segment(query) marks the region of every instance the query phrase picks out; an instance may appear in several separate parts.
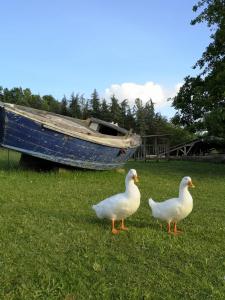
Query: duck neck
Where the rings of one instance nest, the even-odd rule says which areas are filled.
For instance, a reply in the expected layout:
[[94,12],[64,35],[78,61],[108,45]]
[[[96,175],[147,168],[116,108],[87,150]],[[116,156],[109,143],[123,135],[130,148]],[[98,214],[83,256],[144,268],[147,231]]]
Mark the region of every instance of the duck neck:
[[188,187],[187,186],[183,187],[185,186],[180,186],[179,191],[179,199],[182,200],[186,199],[188,195],[189,197],[190,194],[188,190]]
[[135,187],[136,187],[136,186],[133,179],[126,178],[125,183],[126,189],[126,193],[129,193],[132,188]]

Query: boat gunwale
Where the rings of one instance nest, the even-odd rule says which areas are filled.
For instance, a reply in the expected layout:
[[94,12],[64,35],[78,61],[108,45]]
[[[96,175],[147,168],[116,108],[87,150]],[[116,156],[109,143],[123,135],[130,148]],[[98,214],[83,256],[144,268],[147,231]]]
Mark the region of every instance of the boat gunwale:
[[[76,138],[87,141],[93,143],[115,148],[136,148],[141,144],[141,139],[139,135],[130,132],[114,124],[94,118],[90,118],[85,120],[82,120],[61,115],[45,111],[32,108],[9,103],[0,102],[0,106],[4,108],[4,110],[22,116],[31,120],[39,124],[44,128],[66,135],[70,137]],[[127,134],[119,136],[114,136],[103,134],[93,130],[84,124],[92,121],[96,122],[100,121],[103,124],[109,124],[111,128],[117,127],[127,132]],[[45,122],[41,119],[48,115],[64,120],[70,121],[77,125],[76,131],[72,132],[49,122]],[[79,126],[83,127],[87,132],[83,132],[78,130]],[[40,115],[36,114],[34,113],[39,111]],[[122,132],[123,131],[117,131]]]

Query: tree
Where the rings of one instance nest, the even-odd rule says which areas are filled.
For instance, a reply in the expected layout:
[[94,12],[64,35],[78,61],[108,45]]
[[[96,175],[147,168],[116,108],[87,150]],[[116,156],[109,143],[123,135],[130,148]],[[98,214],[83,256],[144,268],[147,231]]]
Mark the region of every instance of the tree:
[[68,114],[68,102],[65,95],[64,96],[61,101],[60,112],[60,114],[67,116]]
[[208,73],[214,70],[218,63],[224,63],[225,53],[225,4],[225,0],[201,0],[193,7],[193,11],[196,12],[200,9],[203,9],[200,13],[195,19],[191,21],[191,24],[194,25],[198,23],[206,22],[208,27],[210,28],[212,32],[211,37],[212,41],[203,53],[201,59],[198,60],[195,67],[199,66],[203,71],[203,73]]
[[32,104],[33,97],[32,99],[32,93],[30,89],[27,88],[23,90],[23,105],[32,107],[33,102]]
[[101,115],[101,119],[105,121],[108,121],[108,123],[111,119],[109,108],[109,107],[105,99],[103,99],[101,105],[100,111]]
[[60,103],[51,95],[45,95],[42,97],[43,101],[43,109],[45,110],[59,114],[60,112]]
[[42,99],[40,95],[32,95],[31,102],[31,107],[38,109],[42,109]]
[[185,127],[189,129],[191,132],[195,132],[196,130],[200,130],[204,128],[203,119],[202,119],[204,115],[207,111],[206,107],[206,103],[208,107],[209,105],[207,102],[208,96],[205,92],[204,84],[205,85],[203,80],[200,76],[194,77],[187,76],[185,79],[185,82],[181,88],[177,96],[174,97],[173,102],[173,106],[178,109],[178,111],[173,119],[173,123],[177,125],[180,124]]
[[3,102],[4,102],[4,95],[3,88],[4,87],[0,86],[0,101]]
[[205,122],[208,130],[212,136],[216,136],[225,138],[225,109],[221,107],[221,108],[216,109],[214,110],[210,113],[205,116]]
[[117,99],[114,94],[111,98],[110,110],[111,120],[109,120],[115,123],[119,123],[117,124],[120,125],[122,121],[121,111],[121,107],[120,107],[118,99]]
[[129,109],[128,100],[126,99],[122,101],[120,105],[121,109],[121,121],[120,125],[125,128],[126,127],[127,117],[128,107]]
[[21,87],[19,88],[15,87],[10,90],[5,89],[7,90],[5,91],[7,96],[8,100],[7,102],[16,104],[21,105],[25,105],[27,104],[24,99],[23,91]]
[[135,105],[134,109],[136,122],[136,126],[137,132],[138,132],[142,135],[151,134],[155,134],[157,133],[156,122],[156,116],[154,108],[154,104],[152,100],[151,99],[144,104],[146,105],[143,105],[143,103],[141,99],[137,98],[135,101]]
[[90,107],[89,102],[87,99],[86,100],[82,94],[80,97],[80,101],[81,113],[82,119],[86,119],[90,117],[91,115],[91,113],[89,107]]
[[138,99],[135,99],[135,110],[136,124],[137,132],[141,134],[139,135],[145,135],[146,131],[146,127],[145,112],[142,100],[140,98],[136,98]]
[[100,118],[100,101],[99,96],[95,88],[93,92],[94,93],[92,93],[90,101],[91,111],[91,115],[96,118]]
[[69,107],[69,113],[71,117],[77,118],[81,118],[81,111],[80,102],[79,104],[80,99],[79,94],[74,95],[74,93],[71,94],[71,95]]
[[133,109],[130,108],[130,105],[127,109],[126,121],[124,126],[126,129],[130,129],[135,130],[136,127],[135,118],[134,114]]
[[173,100],[173,105],[178,111],[173,120],[174,123],[179,123],[184,126],[195,132],[199,130],[207,130],[209,134],[215,134],[216,131],[220,137],[225,137],[224,132],[215,130],[215,125],[218,126],[224,127],[225,123],[224,115],[225,113],[225,32],[225,0],[201,0],[192,8],[196,12],[202,10],[195,19],[191,21],[192,25],[203,22],[206,22],[212,33],[211,36],[211,42],[203,53],[201,58],[196,63],[194,67],[200,69],[201,73],[195,77],[186,76],[184,83],[176,97]]
[[156,114],[155,113],[154,103],[153,102],[151,98],[150,100],[146,102],[144,109],[144,115],[146,127],[146,134],[156,134],[157,131],[155,119]]

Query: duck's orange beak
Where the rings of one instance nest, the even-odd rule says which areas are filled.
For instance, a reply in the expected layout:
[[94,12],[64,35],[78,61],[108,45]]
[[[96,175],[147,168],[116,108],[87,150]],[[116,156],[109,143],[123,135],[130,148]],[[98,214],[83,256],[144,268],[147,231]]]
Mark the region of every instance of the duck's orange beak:
[[134,176],[132,177],[134,181],[135,182],[139,182],[139,180],[138,176]]
[[192,183],[191,179],[188,183],[188,186],[194,188],[196,186]]

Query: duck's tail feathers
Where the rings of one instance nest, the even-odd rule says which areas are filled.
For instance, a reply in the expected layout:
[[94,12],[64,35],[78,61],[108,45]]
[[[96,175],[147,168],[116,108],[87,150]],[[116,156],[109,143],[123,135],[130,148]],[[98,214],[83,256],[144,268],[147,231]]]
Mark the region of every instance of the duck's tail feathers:
[[150,207],[152,208],[154,206],[155,202],[151,197],[148,201]]
[[93,205],[92,208],[95,212],[98,218],[102,219],[103,218],[102,211],[101,207],[100,207],[97,205]]

